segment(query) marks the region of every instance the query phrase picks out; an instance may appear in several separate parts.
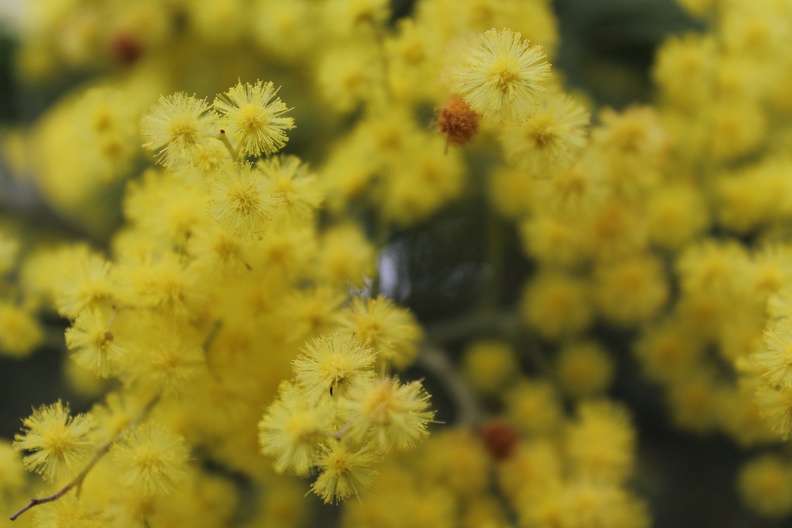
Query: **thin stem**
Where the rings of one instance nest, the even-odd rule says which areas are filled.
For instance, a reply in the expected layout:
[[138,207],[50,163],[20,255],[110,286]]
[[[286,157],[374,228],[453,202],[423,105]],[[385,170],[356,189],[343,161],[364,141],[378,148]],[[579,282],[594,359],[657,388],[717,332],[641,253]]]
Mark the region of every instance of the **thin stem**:
[[426,340],[433,345],[440,345],[463,339],[467,339],[473,335],[494,333],[500,336],[516,339],[520,332],[521,322],[518,314],[511,311],[503,311],[499,312],[476,312],[449,320],[431,324],[425,328]]
[[221,129],[218,134],[213,136],[214,137],[222,142],[227,149],[231,157],[234,162],[238,161],[238,149],[235,149],[231,143],[225,131]]
[[99,448],[94,456],[80,473],[62,489],[50,496],[39,498],[31,498],[28,504],[10,517],[11,522],[15,520],[24,513],[30,509],[38,505],[56,501],[73,489],[77,487],[79,495],[79,490],[84,480],[95,465],[107,454],[114,443],[136,428],[139,424],[149,413],[158,401],[160,396],[155,396],[146,405],[136,417],[120,432],[113,438]]
[[116,305],[112,305],[112,311],[108,320],[106,327],[105,332],[109,334],[111,330],[113,324],[118,314],[119,309]]
[[347,421],[339,430],[335,431],[327,432],[326,435],[338,441],[342,440],[344,435],[348,432],[351,426],[351,422]]
[[459,414],[457,420],[460,425],[476,425],[481,423],[485,417],[485,413],[480,407],[476,397],[468,385],[442,349],[430,346],[424,346],[418,358],[418,364],[433,374],[434,378],[442,385],[455,402]]

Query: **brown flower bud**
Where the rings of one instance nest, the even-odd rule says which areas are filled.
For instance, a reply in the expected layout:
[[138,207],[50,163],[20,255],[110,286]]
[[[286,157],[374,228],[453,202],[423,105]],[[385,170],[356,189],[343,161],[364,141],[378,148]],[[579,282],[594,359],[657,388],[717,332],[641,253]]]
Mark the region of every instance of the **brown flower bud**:
[[438,132],[446,137],[446,151],[449,145],[460,146],[466,145],[474,140],[477,134],[478,130],[479,115],[473,111],[464,99],[458,95],[452,95],[445,104],[437,109],[438,116],[437,125]]
[[487,451],[494,460],[501,461],[510,457],[521,437],[513,425],[502,419],[494,419],[487,423],[481,428],[480,433],[482,440]]

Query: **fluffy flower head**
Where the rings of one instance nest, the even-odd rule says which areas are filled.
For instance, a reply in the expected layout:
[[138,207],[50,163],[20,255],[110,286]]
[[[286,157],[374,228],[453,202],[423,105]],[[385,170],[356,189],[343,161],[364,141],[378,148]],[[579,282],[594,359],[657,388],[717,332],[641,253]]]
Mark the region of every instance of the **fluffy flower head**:
[[374,380],[364,388],[358,391],[342,404],[342,408],[348,411],[352,434],[363,439],[369,434],[373,435],[373,441],[382,452],[386,452],[393,448],[400,450],[408,449],[428,434],[426,426],[434,416],[434,411],[429,409],[429,399],[420,382],[416,381],[402,385],[396,378],[383,378]]
[[113,449],[114,458],[123,469],[120,476],[121,482],[147,496],[168,494],[184,474],[188,457],[188,453],[183,438],[155,424],[146,423],[124,437]]
[[375,356],[361,343],[352,336],[337,333],[315,339],[305,347],[304,354],[297,358],[293,364],[296,379],[305,397],[311,402],[317,402],[327,396],[345,397],[350,390],[361,387],[373,377],[372,368]]
[[371,467],[378,461],[377,455],[365,447],[355,451],[341,442],[335,442],[329,447],[325,447],[326,453],[320,460],[318,464],[322,472],[311,488],[327,503],[342,501],[354,494],[356,497],[362,489],[371,487],[378,472]]
[[214,141],[210,136],[216,132],[215,117],[209,110],[208,102],[180,92],[167,97],[161,96],[159,102],[142,118],[141,129],[145,142],[142,147],[157,152],[159,163],[170,169],[180,169],[192,167],[197,163],[210,140]]
[[254,156],[273,153],[283,147],[288,139],[284,131],[294,128],[294,118],[282,116],[289,110],[277,95],[277,90],[271,82],[257,81],[255,85],[239,83],[215,99],[213,107],[219,112],[222,127],[238,141],[244,153]]
[[332,416],[326,408],[309,406],[296,387],[285,381],[280,388],[280,398],[271,405],[258,425],[259,431],[259,441],[262,453],[275,457],[275,469],[279,474],[288,471],[298,475],[307,475],[310,469],[315,465],[317,456],[316,441],[329,426],[328,419]]
[[272,216],[280,201],[279,197],[273,192],[271,182],[263,176],[261,172],[247,164],[224,166],[218,173],[215,180],[211,185],[210,208],[208,212],[221,226],[237,234],[253,238],[261,234],[267,222]]
[[546,60],[546,56],[540,46],[531,46],[528,41],[521,39],[521,34],[507,29],[499,31],[492,29],[485,32],[474,47],[466,50],[462,66],[456,73],[454,88],[476,112],[480,113],[485,119],[496,121],[524,121],[535,113],[539,97],[546,91],[542,83],[550,73],[550,66]]
[[24,434],[16,436],[13,445],[16,449],[31,451],[23,460],[27,469],[41,474],[45,480],[56,481],[76,473],[90,454],[94,443],[92,438],[93,420],[87,415],[70,416],[69,406],[58,401],[54,404],[36,409],[31,416],[23,420]]

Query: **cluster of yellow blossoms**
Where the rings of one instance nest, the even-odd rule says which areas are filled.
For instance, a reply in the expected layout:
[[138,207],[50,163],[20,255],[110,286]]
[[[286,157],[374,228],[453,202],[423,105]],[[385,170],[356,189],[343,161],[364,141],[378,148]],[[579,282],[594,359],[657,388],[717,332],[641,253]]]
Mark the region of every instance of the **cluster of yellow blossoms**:
[[407,14],[380,0],[29,0],[18,28],[18,73],[31,87],[83,75],[28,128],[3,132],[3,156],[18,177],[6,186],[21,196],[30,188],[67,227],[24,227],[10,212],[0,221],[0,356],[21,363],[35,350],[64,350],[68,395],[35,408],[13,440],[0,440],[0,510],[37,527],[304,526],[325,515],[345,527],[645,528],[656,502],[643,474],[637,431],[647,420],[646,381],[659,387],[670,424],[689,434],[723,433],[755,454],[734,477],[734,486],[751,512],[774,519],[792,515],[792,459],[780,448],[792,435],[792,157],[792,52],[792,3],[786,0],[677,0],[701,29],[662,41],[651,71],[657,98],[651,105],[599,109],[552,67],[559,41],[549,0],[417,0]]

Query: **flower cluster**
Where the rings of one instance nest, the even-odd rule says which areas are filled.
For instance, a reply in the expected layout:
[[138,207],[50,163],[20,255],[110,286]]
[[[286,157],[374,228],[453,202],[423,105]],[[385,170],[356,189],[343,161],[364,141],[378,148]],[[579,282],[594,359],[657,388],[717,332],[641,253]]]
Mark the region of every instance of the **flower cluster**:
[[277,401],[272,404],[259,423],[259,439],[263,453],[276,457],[276,471],[305,475],[315,468],[319,468],[319,474],[312,489],[327,502],[337,502],[371,487],[376,473],[374,466],[392,449],[405,451],[428,434],[426,427],[435,414],[429,407],[429,398],[419,382],[403,384],[395,377],[374,377],[375,352],[366,348],[354,335],[335,333],[315,339],[293,363],[294,381],[281,384]]
[[[674,427],[674,439],[719,434],[752,455],[728,481],[701,467],[710,489],[732,485],[755,515],[779,519],[792,515],[792,463],[782,444],[792,439],[792,163],[788,154],[792,143],[792,8],[789,2],[678,0],[699,31],[661,38],[649,76],[587,54],[556,62],[559,41],[553,3],[546,0],[416,0],[394,10],[386,0],[95,0],[91,2],[29,0],[15,35],[20,92],[47,103],[30,109],[31,122],[0,133],[0,152],[15,178],[0,178],[0,350],[3,382],[27,400],[35,377],[55,386],[54,366],[34,371],[62,351],[64,391],[55,404],[36,403],[14,439],[0,440],[0,508],[42,526],[299,526],[316,524],[322,502],[337,504],[340,527],[647,527],[656,508],[667,504],[653,486],[633,487],[650,466],[664,482],[690,453],[646,428]],[[674,449],[663,468],[637,457]],[[725,516],[736,507],[718,498]]]

